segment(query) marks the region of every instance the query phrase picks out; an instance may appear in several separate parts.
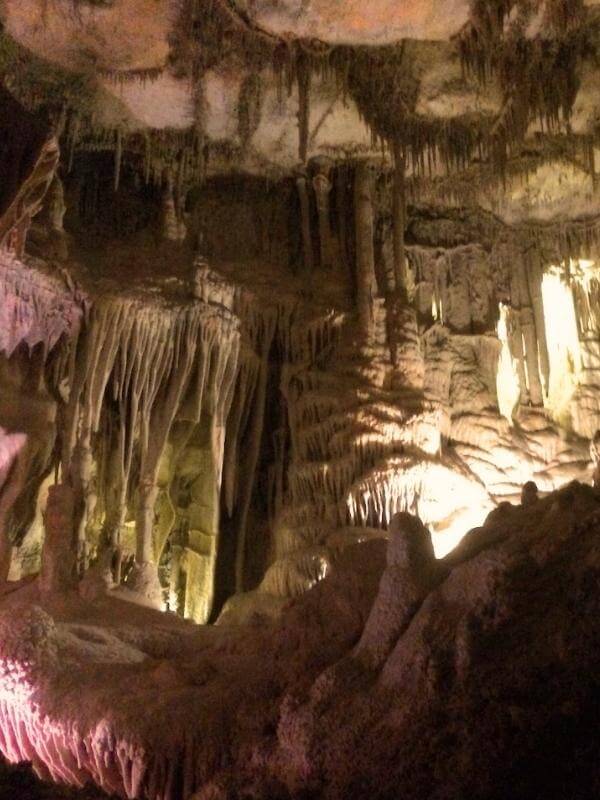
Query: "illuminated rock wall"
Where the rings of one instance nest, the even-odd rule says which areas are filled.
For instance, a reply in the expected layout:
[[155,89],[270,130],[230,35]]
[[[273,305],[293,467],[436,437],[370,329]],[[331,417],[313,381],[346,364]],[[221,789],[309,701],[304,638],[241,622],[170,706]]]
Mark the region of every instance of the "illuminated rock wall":
[[[137,598],[205,622],[230,595],[258,589],[248,600],[273,606],[319,582],[349,543],[383,534],[395,512],[411,510],[431,527],[438,555],[448,551],[499,502],[518,500],[523,483],[533,479],[545,493],[575,478],[589,479],[589,440],[598,426],[594,230],[510,227],[478,209],[409,206],[402,241],[397,243],[391,182],[371,163],[358,166],[312,165],[313,174],[296,181],[300,230],[283,245],[284,217],[278,210],[272,242],[262,242],[249,218],[227,237],[222,230],[228,203],[216,186],[189,218],[190,237],[208,231],[212,257],[188,264],[188,276],[104,287],[88,280],[86,292],[75,287],[67,267],[3,255],[3,350],[39,344],[53,356],[40,355],[40,391],[49,397],[46,434],[29,440],[44,452],[32,467],[28,490],[17,482],[6,508],[27,507],[17,527],[8,529],[8,543],[16,545],[12,577],[36,570],[43,539],[40,516],[53,470],[79,493],[76,517],[79,576],[108,549],[119,563],[112,571],[118,585],[124,577]],[[44,230],[61,231],[64,206],[55,183],[33,241],[38,253],[44,253]],[[219,241],[226,241],[228,257],[248,244],[256,261],[220,262]],[[566,335],[553,321],[555,303],[565,307]],[[294,244],[302,248],[290,265],[281,262]],[[253,185],[266,214],[277,192],[262,197]],[[8,430],[25,433],[25,424],[14,418]],[[18,351],[19,370],[28,370],[26,353]],[[291,203],[289,182],[281,197]]]

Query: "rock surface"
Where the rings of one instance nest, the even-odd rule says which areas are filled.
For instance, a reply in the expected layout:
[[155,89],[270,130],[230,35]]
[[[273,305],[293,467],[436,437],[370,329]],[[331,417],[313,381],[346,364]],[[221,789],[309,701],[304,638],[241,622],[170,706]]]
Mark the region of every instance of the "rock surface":
[[[32,760],[38,773],[75,784],[88,779],[125,796],[186,800],[193,795],[232,798],[249,789],[254,797],[355,797],[392,798],[503,797],[509,783],[512,798],[593,797],[599,786],[598,760],[599,574],[600,499],[592,488],[575,483],[529,507],[509,507],[469,534],[451,557],[437,564],[437,575],[407,601],[406,592],[432,557],[422,533],[407,532],[416,523],[406,516],[392,532],[386,567],[383,542],[354,546],[325,580],[290,606],[280,621],[234,628],[194,629],[148,610],[129,611],[115,600],[88,607],[73,597],[42,612],[33,586],[6,597],[2,605],[2,683],[0,748],[10,760]],[[377,660],[364,661],[365,636],[380,654]],[[407,576],[392,592],[400,568]]]

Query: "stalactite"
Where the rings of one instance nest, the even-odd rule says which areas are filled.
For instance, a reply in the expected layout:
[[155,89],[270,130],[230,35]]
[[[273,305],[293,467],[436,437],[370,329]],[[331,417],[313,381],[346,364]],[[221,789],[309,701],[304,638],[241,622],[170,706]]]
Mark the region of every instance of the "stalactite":
[[35,155],[29,172],[22,181],[21,185],[15,188],[14,196],[4,198],[4,208],[0,217],[0,250],[12,250],[20,259],[24,255],[26,239],[31,221],[41,209],[43,200],[57,170],[59,158],[59,146],[55,137],[51,135],[39,145],[39,150]]
[[239,332],[236,321],[222,310],[199,304],[170,307],[125,297],[103,297],[94,304],[85,333],[80,342],[75,382],[72,386],[63,442],[63,471],[72,478],[81,511],[78,525],[83,537],[89,520],[90,504],[96,490],[90,481],[90,463],[94,453],[93,437],[102,428],[107,400],[116,403],[119,410],[117,426],[106,471],[108,480],[116,480],[109,497],[114,506],[106,516],[105,531],[113,547],[118,547],[118,533],[123,523],[126,504],[131,493],[132,464],[135,457],[139,461],[137,523],[137,556],[146,587],[150,574],[144,564],[154,564],[157,556],[153,550],[154,506],[157,494],[157,470],[175,415],[179,412],[198,421],[202,408],[208,408],[218,425],[222,426],[230,408],[238,362]]
[[[105,505],[105,514],[103,528],[103,545],[111,549],[113,553],[117,553],[121,545],[121,536],[125,518],[130,466],[126,460],[126,429],[123,419],[111,419],[111,414],[105,414],[112,424],[106,428],[104,433],[107,441],[107,452],[104,466],[104,479],[100,486]],[[115,583],[120,584],[120,575],[114,574]],[[116,427],[116,432],[110,429]]]
[[504,172],[508,151],[524,139],[530,122],[536,118],[549,130],[557,130],[562,123],[568,125],[579,87],[579,66],[588,35],[584,5],[578,1],[566,4],[561,2],[545,4],[545,23],[552,28],[553,46],[549,48],[543,34],[527,35],[528,28],[539,8],[526,0],[515,2],[498,1],[493,3],[477,3],[473,5],[470,20],[458,37],[463,67],[484,83],[491,75],[498,79],[504,98],[503,108],[492,130],[491,150],[497,170]]
[[81,430],[73,455],[71,467],[72,486],[75,496],[75,506],[73,518],[77,553],[76,558],[78,573],[81,578],[89,565],[89,555],[87,537],[87,526],[95,509],[96,496],[92,485],[93,475],[93,460],[91,434],[91,427],[87,426]]
[[79,141],[81,128],[81,117],[79,113],[74,113],[71,118],[68,133],[69,156],[68,161],[68,172],[71,173],[73,168],[74,159],[77,146]]
[[258,377],[263,363],[255,353],[246,347],[240,357],[240,367],[232,411],[228,420],[223,473],[223,485],[225,506],[230,518],[233,514],[235,504],[239,495],[239,488],[240,470],[238,464],[240,456],[240,439],[246,427],[252,404],[250,399],[255,395]]
[[163,238],[168,241],[179,241],[185,238],[185,228],[182,224],[178,216],[174,192],[173,174],[170,168],[166,168],[165,172],[162,202],[162,230]]
[[152,162],[152,139],[150,133],[146,131],[144,138],[144,181],[147,186],[150,182],[150,178]]
[[158,492],[157,482],[159,462],[165,448],[170,430],[190,378],[196,353],[195,346],[198,335],[199,321],[197,317],[185,320],[185,327],[183,331],[177,326],[177,333],[180,338],[175,343],[178,352],[174,359],[173,369],[161,393],[151,404],[149,417],[141,419],[141,442],[140,475],[138,490],[139,502],[136,518],[136,531],[137,545],[136,558],[139,563],[154,563],[155,559],[152,536],[154,525],[154,508]]
[[48,351],[52,351],[63,336],[70,338],[77,334],[84,312],[85,298],[77,292],[71,292],[59,277],[44,274],[19,261],[12,253],[0,250],[0,351],[10,357],[20,343],[25,342],[30,350],[40,343],[44,342]]
[[11,563],[12,549],[12,542],[8,525],[9,515],[14,504],[24,488],[29,477],[28,473],[32,466],[29,459],[17,455],[16,464],[12,467],[9,481],[3,481],[4,485],[0,487],[0,580],[5,582],[8,578]]
[[540,375],[538,357],[538,345],[533,310],[530,308],[522,308],[520,312],[521,318],[521,327],[525,348],[525,355],[528,379],[530,400],[533,406],[542,406],[543,402],[543,395],[540,380]]
[[240,89],[238,104],[238,132],[242,146],[247,148],[260,124],[262,109],[263,93],[261,77],[259,73],[255,72],[251,72],[244,80]]
[[204,87],[204,68],[199,65],[197,69],[192,76],[193,85],[192,90],[193,114],[194,114],[193,125],[194,140],[196,157],[196,169],[195,180],[201,184],[205,180],[206,164],[205,157],[207,104]]

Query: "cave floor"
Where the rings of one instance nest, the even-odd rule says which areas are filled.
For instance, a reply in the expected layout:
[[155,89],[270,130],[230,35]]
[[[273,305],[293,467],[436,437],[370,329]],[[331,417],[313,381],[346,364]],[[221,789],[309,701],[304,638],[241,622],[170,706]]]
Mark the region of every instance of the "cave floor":
[[[582,800],[598,796],[597,713],[599,658],[598,619],[600,496],[593,488],[574,482],[530,506],[505,505],[469,534],[447,558],[435,561],[425,539],[413,541],[418,556],[410,555],[406,530],[390,531],[390,545],[380,538],[345,548],[328,577],[288,605],[275,622],[256,615],[245,625],[198,626],[111,595],[91,604],[73,592],[44,598],[35,580],[24,582],[0,599],[0,748],[11,762],[31,761],[37,773],[60,784],[83,785],[90,781],[119,796],[168,800],[251,797],[263,799],[319,797],[390,800],[473,796],[488,800],[506,800],[505,786],[516,787],[511,800]],[[102,798],[102,793],[68,793],[36,783],[27,769],[0,767],[0,800]]]

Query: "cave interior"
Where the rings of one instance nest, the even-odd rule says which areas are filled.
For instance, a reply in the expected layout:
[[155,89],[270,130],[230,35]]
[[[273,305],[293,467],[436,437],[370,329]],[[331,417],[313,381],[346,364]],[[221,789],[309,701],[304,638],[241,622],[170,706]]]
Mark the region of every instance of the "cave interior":
[[591,800],[600,794],[600,4],[596,0],[101,0],[0,0],[0,754],[0,799],[121,797],[130,800],[553,800]]

